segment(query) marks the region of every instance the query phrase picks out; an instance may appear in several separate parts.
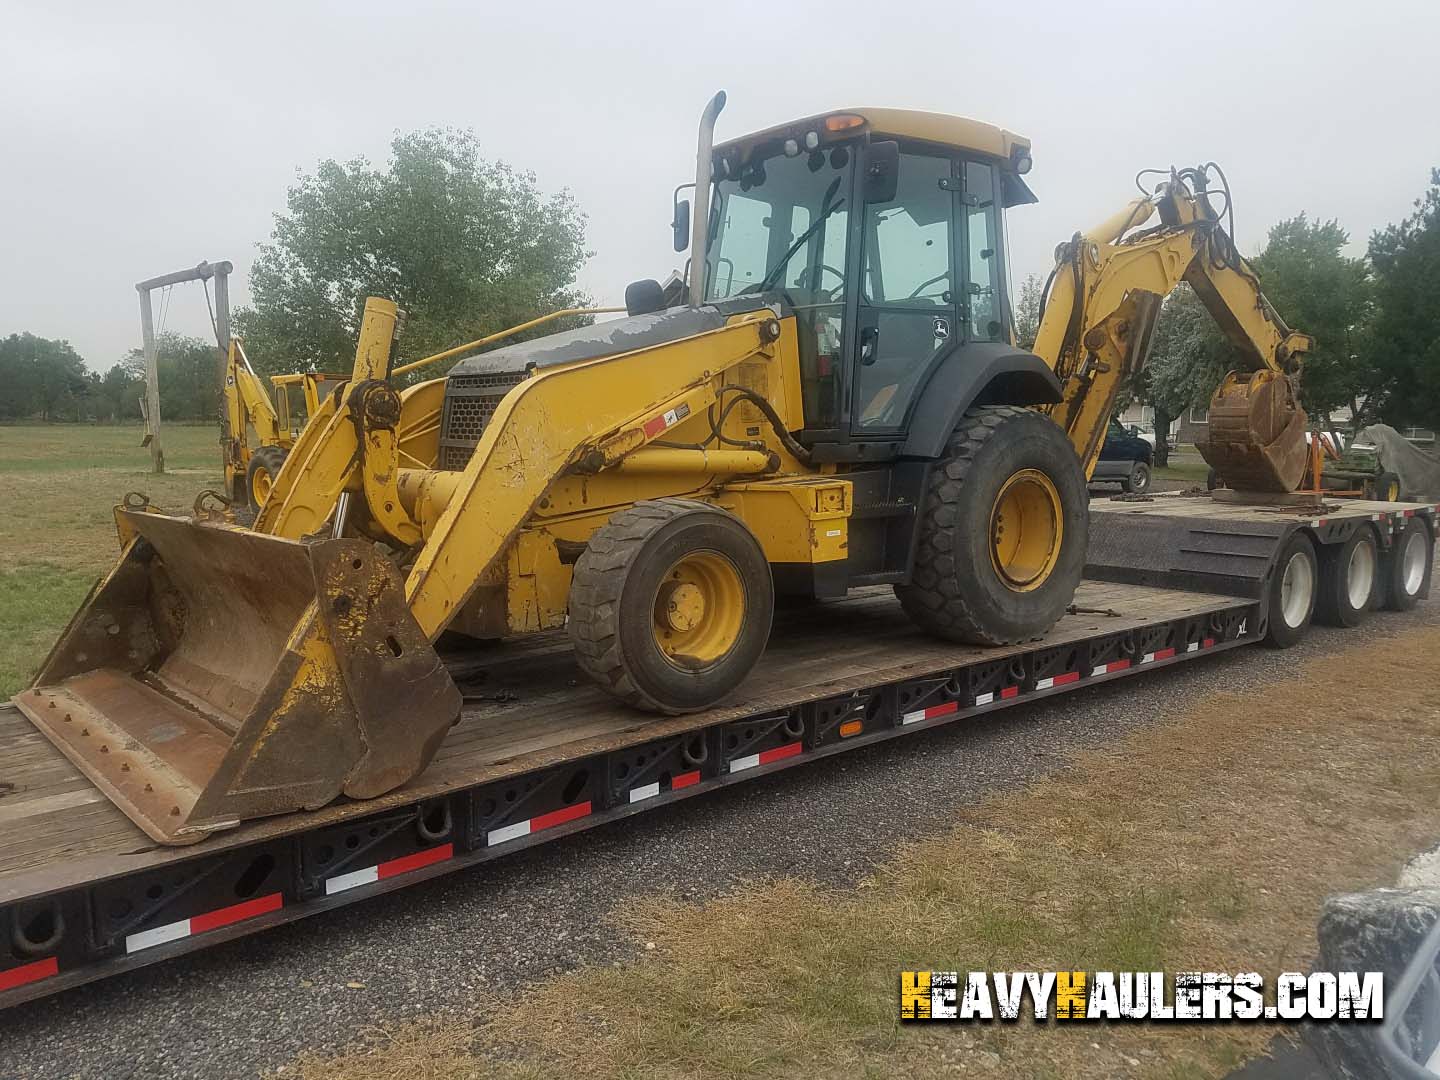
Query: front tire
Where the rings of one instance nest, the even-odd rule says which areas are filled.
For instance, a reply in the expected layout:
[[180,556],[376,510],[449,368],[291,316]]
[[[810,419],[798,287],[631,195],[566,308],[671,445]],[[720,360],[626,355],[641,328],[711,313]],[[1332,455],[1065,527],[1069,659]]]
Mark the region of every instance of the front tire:
[[677,714],[708,708],[736,689],[765,651],[772,622],[774,602],[771,569],[756,538],[739,518],[707,503],[677,498],[641,501],[615,515],[594,534],[575,566],[570,593],[568,629],[579,666],[604,689],[629,704],[655,712]]
[[958,642],[986,645],[1012,644],[1041,637],[1058,621],[1071,603],[1083,569],[1088,535],[1088,493],[1080,463],[1062,430],[1043,414],[1015,406],[987,406],[968,409],[932,470],[920,514],[916,552],[909,582],[894,588],[909,618],[929,633]]
[[1371,500],[1393,502],[1400,501],[1402,488],[1399,477],[1394,472],[1382,471],[1366,484],[1366,497]]
[[252,454],[246,470],[246,495],[250,506],[257,511],[263,506],[286,459],[288,453],[281,447],[271,445],[260,447]]

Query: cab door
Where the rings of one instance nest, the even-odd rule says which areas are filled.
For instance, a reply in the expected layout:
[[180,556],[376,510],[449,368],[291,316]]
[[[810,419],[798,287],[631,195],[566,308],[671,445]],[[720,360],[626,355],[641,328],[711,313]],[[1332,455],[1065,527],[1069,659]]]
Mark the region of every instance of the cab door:
[[895,200],[865,205],[862,229],[861,276],[856,323],[853,390],[850,403],[851,435],[881,436],[902,431],[934,360],[962,337],[961,283],[957,270],[958,181],[954,157],[942,153],[902,152]]

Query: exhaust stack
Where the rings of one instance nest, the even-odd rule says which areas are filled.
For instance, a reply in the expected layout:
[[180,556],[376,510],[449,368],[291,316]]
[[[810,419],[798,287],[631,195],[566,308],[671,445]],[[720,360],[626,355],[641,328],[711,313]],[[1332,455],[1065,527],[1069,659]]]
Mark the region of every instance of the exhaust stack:
[[716,93],[703,111],[699,127],[695,192],[692,218],[689,298],[691,306],[698,306],[703,300],[704,296],[710,208],[709,203],[712,180],[713,156],[713,136],[715,124],[726,102],[726,95],[723,90]]

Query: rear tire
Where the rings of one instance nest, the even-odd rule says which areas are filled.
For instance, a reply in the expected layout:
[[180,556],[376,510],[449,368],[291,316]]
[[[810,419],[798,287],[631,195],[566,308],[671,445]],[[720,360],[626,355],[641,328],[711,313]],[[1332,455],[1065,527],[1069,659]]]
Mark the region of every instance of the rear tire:
[[604,689],[632,706],[676,715],[710,707],[732,692],[750,672],[766,647],[773,617],[773,584],[769,565],[757,540],[743,522],[725,510],[694,500],[669,498],[639,502],[615,514],[591,539],[576,564],[570,592],[568,630],[579,666]]
[[1143,494],[1147,493],[1151,485],[1152,476],[1150,466],[1142,461],[1135,461],[1129,475],[1121,484],[1123,492],[1130,494]]
[[1066,436],[1056,424],[1038,412],[1014,406],[987,406],[968,409],[950,439],[943,457],[933,465],[920,513],[916,552],[909,582],[894,587],[905,612],[923,630],[950,640],[981,645],[1012,644],[1040,637],[1056,623],[1071,603],[1083,569],[1088,535],[1088,493],[1082,468]]
[[277,446],[270,445],[260,447],[252,454],[246,470],[245,490],[249,505],[257,511],[263,506],[287,456],[287,451]]
[[1362,525],[1344,544],[1323,546],[1320,557],[1320,590],[1317,600],[1315,619],[1323,624],[1342,627],[1353,627],[1360,624],[1374,607],[1381,590],[1379,547],[1374,530]]
[[1297,531],[1286,544],[1277,560],[1269,590],[1268,627],[1265,643],[1273,648],[1289,648],[1298,642],[1308,630],[1315,610],[1319,582],[1318,563],[1313,544],[1305,534]]
[[1414,517],[1408,519],[1396,541],[1385,567],[1385,587],[1384,608],[1394,611],[1407,611],[1413,608],[1422,596],[1428,595],[1433,567],[1433,539],[1428,526],[1423,519]]

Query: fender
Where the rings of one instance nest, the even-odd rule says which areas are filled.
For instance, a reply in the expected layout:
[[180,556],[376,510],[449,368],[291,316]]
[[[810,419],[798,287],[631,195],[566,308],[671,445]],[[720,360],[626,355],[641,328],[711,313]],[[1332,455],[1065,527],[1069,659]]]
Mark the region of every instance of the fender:
[[972,342],[959,345],[941,358],[918,397],[902,452],[904,457],[934,459],[941,456],[951,433],[965,411],[975,405],[999,404],[1022,405],[1056,404],[1063,400],[1062,384],[1048,364],[1039,356],[1006,343]]

